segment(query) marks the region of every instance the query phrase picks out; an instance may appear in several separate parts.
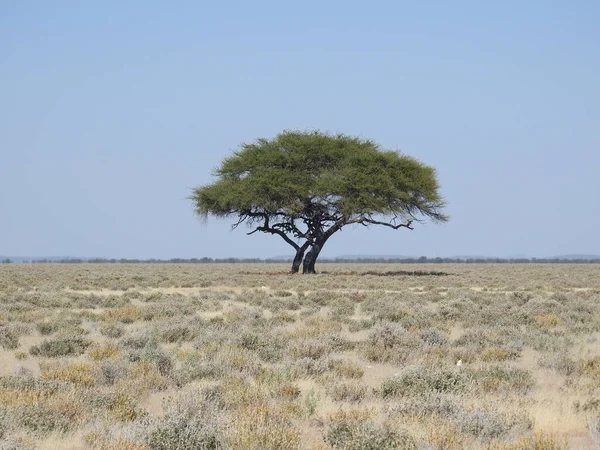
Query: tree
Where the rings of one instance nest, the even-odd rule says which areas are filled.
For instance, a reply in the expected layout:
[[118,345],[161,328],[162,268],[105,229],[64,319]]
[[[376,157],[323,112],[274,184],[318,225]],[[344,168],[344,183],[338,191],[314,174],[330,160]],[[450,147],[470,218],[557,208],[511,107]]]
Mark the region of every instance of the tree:
[[244,223],[253,229],[248,235],[260,232],[279,236],[296,251],[292,266],[292,273],[298,272],[301,264],[305,273],[315,273],[315,263],[326,242],[345,226],[352,224],[411,229],[425,217],[437,223],[449,220],[442,210],[445,204],[440,194],[435,169],[397,151],[386,151],[372,141],[340,134],[333,135],[317,131],[285,131],[272,139],[261,138],[251,143],[244,143],[214,171],[216,182],[193,189],[190,198],[198,215],[205,220],[210,214],[220,218],[234,218],[233,229]]

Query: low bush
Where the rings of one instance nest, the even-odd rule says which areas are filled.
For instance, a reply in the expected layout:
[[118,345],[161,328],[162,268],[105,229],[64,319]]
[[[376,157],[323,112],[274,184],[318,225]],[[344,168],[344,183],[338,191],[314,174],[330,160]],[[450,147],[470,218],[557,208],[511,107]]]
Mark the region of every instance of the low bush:
[[288,450],[300,450],[302,446],[299,432],[288,417],[280,411],[266,405],[250,406],[239,411],[235,416],[228,438],[228,447],[235,450],[265,450],[269,449]]
[[48,362],[41,361],[40,364],[41,376],[46,380],[67,382],[76,386],[85,387],[92,387],[96,382],[95,371],[91,364],[86,362],[72,362],[68,363]]
[[105,322],[100,327],[100,332],[103,336],[115,339],[120,338],[124,334],[125,330],[124,326],[116,322]]
[[29,351],[33,356],[52,357],[77,356],[85,352],[85,351],[92,343],[91,341],[83,338],[75,337],[70,338],[58,338],[51,340],[44,340],[41,344],[31,347]]
[[463,392],[469,387],[470,377],[464,372],[456,370],[446,369],[431,369],[420,366],[414,366],[408,368],[398,375],[384,380],[381,386],[381,394],[384,398],[413,395],[422,395],[429,392],[450,393]]
[[203,391],[187,390],[166,401],[164,416],[150,424],[147,428],[147,442],[150,450],[194,450],[199,449],[216,450],[229,448],[226,442],[226,420],[219,403],[215,402],[211,395]]
[[53,432],[64,433],[70,429],[71,425],[69,420],[57,412],[41,406],[37,405],[33,406],[21,406],[15,409],[13,413],[13,422],[19,427],[25,428],[31,432],[43,435]]
[[0,346],[7,350],[16,350],[19,346],[19,338],[18,334],[14,330],[7,326],[0,326]]
[[367,393],[367,387],[364,385],[354,381],[350,382],[338,382],[331,385],[327,390],[328,395],[335,401],[354,402],[359,402],[363,400]]
[[39,333],[44,336],[49,335],[54,333],[59,330],[59,325],[55,322],[41,322],[36,324],[36,328]]
[[326,435],[326,442],[332,447],[336,449],[353,450],[395,450],[399,449],[412,450],[418,450],[417,442],[408,433],[396,431],[386,426],[377,425],[372,422],[363,422],[337,421],[329,425]]

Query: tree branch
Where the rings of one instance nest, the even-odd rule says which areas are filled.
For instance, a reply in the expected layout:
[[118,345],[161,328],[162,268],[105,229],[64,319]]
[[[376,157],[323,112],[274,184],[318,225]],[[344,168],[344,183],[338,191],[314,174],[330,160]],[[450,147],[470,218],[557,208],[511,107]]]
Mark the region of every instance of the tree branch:
[[372,225],[380,225],[388,227],[396,230],[400,228],[405,228],[413,230],[412,223],[415,221],[412,219],[408,220],[404,223],[396,224],[394,223],[378,221],[370,218],[360,218],[349,223],[357,223],[365,226]]
[[270,226],[269,225],[269,218],[265,216],[265,221],[263,226],[258,227],[254,230],[246,234],[249,235],[253,234],[258,231],[272,234],[276,234],[280,236],[290,245],[297,251],[300,249],[300,246],[287,236],[285,232],[281,230],[276,229]]

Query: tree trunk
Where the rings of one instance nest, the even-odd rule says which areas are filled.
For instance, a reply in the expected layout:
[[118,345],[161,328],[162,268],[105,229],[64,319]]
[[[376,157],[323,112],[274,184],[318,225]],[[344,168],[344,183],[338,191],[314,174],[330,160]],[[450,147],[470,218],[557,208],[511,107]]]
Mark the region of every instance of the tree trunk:
[[291,273],[294,274],[298,273],[299,271],[300,266],[303,260],[305,252],[305,248],[301,247],[297,251],[292,264]]
[[304,259],[303,264],[303,274],[315,274],[315,264],[321,250],[323,244],[319,244],[315,243]]

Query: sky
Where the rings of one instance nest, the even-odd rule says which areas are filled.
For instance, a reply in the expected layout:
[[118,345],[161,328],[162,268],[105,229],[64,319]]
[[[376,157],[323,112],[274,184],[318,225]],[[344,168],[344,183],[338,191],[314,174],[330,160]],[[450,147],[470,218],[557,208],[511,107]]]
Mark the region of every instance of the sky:
[[424,224],[410,230],[346,228],[329,240],[322,256],[358,254],[425,256],[481,255],[498,256],[528,255],[542,257],[574,253],[600,254],[600,1],[585,1],[329,1],[129,2],[31,1],[0,1],[0,255],[150,258],[197,257],[269,257],[294,253],[278,236],[247,235],[243,226],[231,232],[230,222],[212,219],[205,224],[198,220],[187,197],[193,187],[212,182],[212,170],[241,143],[274,136],[285,129],[319,130],[360,136],[415,157],[436,168],[451,220],[444,225]]

